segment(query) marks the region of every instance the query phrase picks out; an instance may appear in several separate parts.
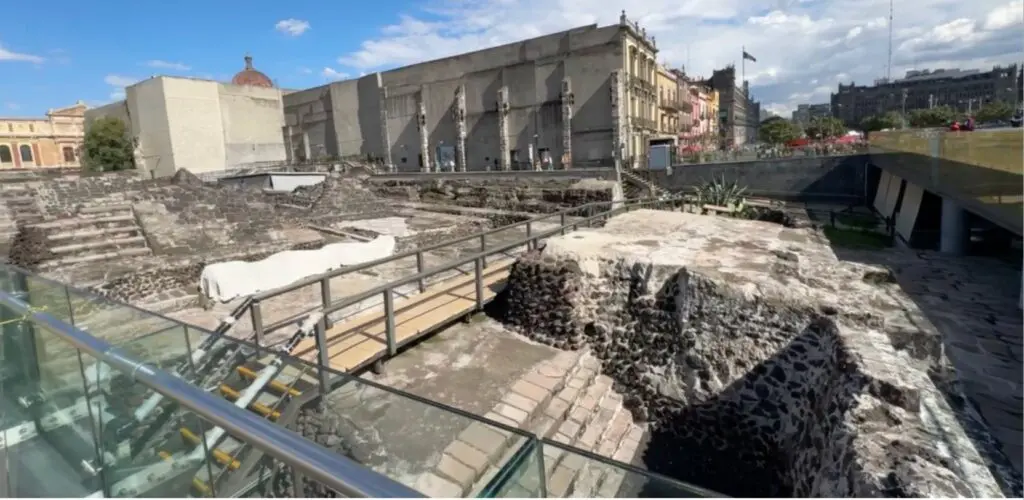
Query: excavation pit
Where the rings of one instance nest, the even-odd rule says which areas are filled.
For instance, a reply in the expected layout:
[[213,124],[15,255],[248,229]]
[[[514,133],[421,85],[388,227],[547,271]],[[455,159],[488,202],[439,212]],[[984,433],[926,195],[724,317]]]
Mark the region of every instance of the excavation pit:
[[[635,418],[650,422],[649,444],[640,461],[649,469],[732,496],[1001,496],[999,486],[927,374],[945,363],[934,331],[915,328],[902,319],[910,312],[897,284],[868,278],[887,272],[881,267],[839,261],[817,232],[770,223],[645,209],[614,217],[602,229],[584,230],[549,240],[544,250],[523,256],[512,269],[503,310],[507,321],[529,338],[564,349],[590,348],[602,362],[603,372],[618,383]],[[903,351],[892,347],[891,337],[918,348]]]

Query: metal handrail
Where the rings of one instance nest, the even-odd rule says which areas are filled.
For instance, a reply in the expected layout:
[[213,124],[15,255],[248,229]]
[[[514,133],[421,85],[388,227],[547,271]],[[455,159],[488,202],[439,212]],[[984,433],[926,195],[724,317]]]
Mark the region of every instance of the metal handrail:
[[340,455],[331,452],[314,443],[247,411],[242,411],[226,400],[214,396],[177,377],[136,360],[127,352],[66,323],[47,313],[34,311],[27,303],[7,291],[0,290],[0,302],[25,319],[41,326],[47,331],[122,373],[128,374],[136,381],[188,408],[204,419],[277,459],[291,466],[304,475],[315,480],[345,496],[354,497],[424,497],[421,493]]

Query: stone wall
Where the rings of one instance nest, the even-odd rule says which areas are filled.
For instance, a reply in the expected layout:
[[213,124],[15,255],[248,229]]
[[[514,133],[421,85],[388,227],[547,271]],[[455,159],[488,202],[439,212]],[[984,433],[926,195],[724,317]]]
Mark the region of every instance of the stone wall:
[[[759,222],[644,210],[612,218],[602,230],[582,230],[549,241],[543,251],[530,253],[515,264],[509,280],[504,314],[507,321],[529,338],[564,349],[592,348],[623,393],[636,418],[651,421],[652,435],[643,460],[650,469],[733,496],[1002,496],[976,450],[963,446],[964,432],[928,377],[928,370],[943,363],[938,335],[906,321],[914,313],[893,297],[898,291],[886,269],[840,262],[808,231]],[[920,349],[896,351],[889,340],[894,334]]]
[[614,193],[614,182],[576,179],[565,180],[507,179],[433,181],[429,180],[391,181],[379,181],[368,184],[374,193],[386,197],[431,203],[522,212],[549,213],[594,202],[612,201]]
[[867,155],[840,156],[778,159],[673,166],[670,174],[665,170],[649,171],[650,179],[657,185],[672,192],[686,191],[713,179],[725,179],[746,187],[749,195],[808,201],[833,201],[853,203],[864,203],[869,189],[865,178],[868,161]]

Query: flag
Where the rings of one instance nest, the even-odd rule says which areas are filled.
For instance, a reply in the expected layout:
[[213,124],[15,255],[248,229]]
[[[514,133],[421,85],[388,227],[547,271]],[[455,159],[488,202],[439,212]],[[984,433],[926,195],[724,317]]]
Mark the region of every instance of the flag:
[[743,51],[742,55],[743,59],[750,60],[753,62],[757,62],[756,58],[744,50]]

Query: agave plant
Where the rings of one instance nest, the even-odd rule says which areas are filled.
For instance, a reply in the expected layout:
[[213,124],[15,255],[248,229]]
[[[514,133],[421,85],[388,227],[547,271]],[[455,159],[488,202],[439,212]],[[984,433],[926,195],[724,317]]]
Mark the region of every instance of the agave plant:
[[746,188],[740,185],[735,181],[727,181],[724,176],[720,179],[712,178],[711,182],[705,182],[695,187],[696,202],[698,206],[711,205],[730,207],[737,211],[742,211],[745,204],[745,196]]

